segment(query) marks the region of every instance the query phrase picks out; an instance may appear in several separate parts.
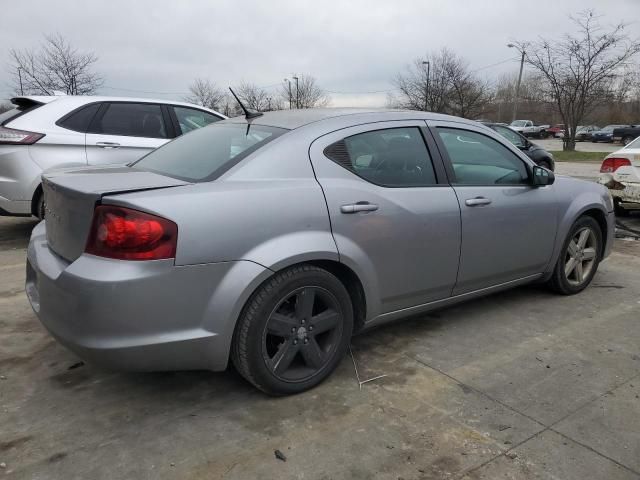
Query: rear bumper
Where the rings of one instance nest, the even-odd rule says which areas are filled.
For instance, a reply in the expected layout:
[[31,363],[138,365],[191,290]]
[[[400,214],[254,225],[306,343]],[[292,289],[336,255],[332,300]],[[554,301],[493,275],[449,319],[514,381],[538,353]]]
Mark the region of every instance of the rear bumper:
[[71,264],[53,253],[46,244],[45,221],[34,228],[28,249],[26,290],[30,303],[42,323],[56,339],[83,359],[117,370],[136,371],[188,370],[197,369],[220,370],[226,368],[235,321],[248,295],[243,292],[267,271],[256,263],[241,261],[175,267],[173,260],[137,262],[112,260],[84,254]]
[[640,208],[640,182],[622,182],[615,179],[613,175],[609,174],[601,174],[598,180],[599,183],[607,187],[613,199],[621,204],[626,208]]
[[42,170],[32,159],[28,150],[28,146],[20,145],[2,145],[0,149],[0,213],[4,215],[31,215],[31,203],[34,192],[40,181]]

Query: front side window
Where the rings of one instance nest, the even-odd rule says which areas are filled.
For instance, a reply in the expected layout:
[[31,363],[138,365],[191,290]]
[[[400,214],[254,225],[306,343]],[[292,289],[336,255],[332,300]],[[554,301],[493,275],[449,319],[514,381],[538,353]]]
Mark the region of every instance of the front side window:
[[108,135],[129,136],[155,138],[167,138],[166,132],[160,105],[155,104],[133,103],[113,103],[108,105],[107,109],[101,117],[96,119],[92,124],[90,129],[91,133],[96,133]]
[[446,149],[452,164],[455,175],[455,183],[465,185],[485,185],[528,184],[528,174],[525,163],[516,155],[506,147],[494,139],[475,132],[451,128],[440,128],[436,129]]
[[204,128],[198,129],[188,134],[180,137],[153,151],[131,166],[137,169],[147,170],[191,182],[200,182],[213,180],[244,158],[287,131],[280,128],[258,125],[216,123]]
[[372,131],[354,135],[339,141],[327,147],[324,152],[326,156],[355,174],[372,183],[383,186],[394,187],[411,187],[437,184],[434,170],[430,156],[419,128],[415,127],[407,127]]
[[182,135],[196,129],[201,128],[215,122],[221,120],[221,118],[207,112],[191,108],[174,106],[174,110]]

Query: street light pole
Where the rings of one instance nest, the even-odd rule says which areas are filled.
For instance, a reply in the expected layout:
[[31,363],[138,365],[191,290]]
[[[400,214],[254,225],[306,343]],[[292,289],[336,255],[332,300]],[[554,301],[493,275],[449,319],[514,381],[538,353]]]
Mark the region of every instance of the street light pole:
[[428,100],[430,89],[430,61],[423,61],[422,64],[427,66],[427,74],[425,91],[425,95],[424,110],[428,112]]
[[296,76],[291,77],[295,80],[296,84],[296,108],[298,109],[300,108],[299,101],[299,78]]
[[290,80],[287,78],[285,78],[284,81],[287,82],[288,88],[289,106],[290,109],[292,109],[292,99],[291,84]]
[[20,93],[22,97],[24,95],[23,90],[23,86],[21,73],[22,67],[18,67],[17,69],[18,71],[20,87]]
[[[521,83],[525,58],[525,50],[522,46],[521,54],[521,58],[519,74],[516,89],[513,107],[512,121],[515,121],[517,116],[517,109],[519,97]],[[515,44],[511,44],[506,45],[510,48],[518,48]]]

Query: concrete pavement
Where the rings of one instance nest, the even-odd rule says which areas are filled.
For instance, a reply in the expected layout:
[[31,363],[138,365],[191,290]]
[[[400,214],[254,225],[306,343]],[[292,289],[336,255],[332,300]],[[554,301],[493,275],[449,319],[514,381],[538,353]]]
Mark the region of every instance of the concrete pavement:
[[[148,374],[121,374],[84,364],[53,340],[35,319],[23,292],[25,248],[33,220],[0,218],[0,463],[0,477],[26,479],[244,479],[481,479],[639,479],[640,471],[640,242],[617,240],[613,255],[601,266],[592,286],[579,296],[561,297],[534,286],[521,288],[381,328],[353,339],[353,352],[362,378],[388,375],[358,388],[351,359],[346,357],[331,379],[312,391],[293,397],[274,399],[257,392],[234,373],[187,372]],[[274,457],[276,448],[286,455],[286,463]]]

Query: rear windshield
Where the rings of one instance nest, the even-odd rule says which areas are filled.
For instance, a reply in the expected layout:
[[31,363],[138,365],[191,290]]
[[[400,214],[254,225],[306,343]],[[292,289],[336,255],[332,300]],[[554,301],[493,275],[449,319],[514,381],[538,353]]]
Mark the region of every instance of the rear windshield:
[[130,166],[134,168],[158,173],[191,182],[201,182],[213,180],[244,158],[287,131],[286,129],[259,125],[223,123],[217,123],[193,131],[174,140],[147,155]]
[[0,113],[0,125],[4,125],[10,121],[27,112],[34,109],[39,107],[42,104],[33,102],[26,102],[26,105],[20,105],[12,109],[2,113]]

